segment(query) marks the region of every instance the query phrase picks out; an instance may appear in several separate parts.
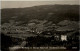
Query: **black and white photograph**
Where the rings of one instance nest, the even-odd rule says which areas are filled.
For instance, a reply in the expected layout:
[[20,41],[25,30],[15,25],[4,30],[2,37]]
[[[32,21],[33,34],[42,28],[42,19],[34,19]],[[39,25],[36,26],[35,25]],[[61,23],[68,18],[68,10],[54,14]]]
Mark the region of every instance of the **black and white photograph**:
[[79,51],[79,45],[80,37],[79,33],[80,31],[79,24],[80,26],[79,13],[80,15],[79,7],[80,5],[78,0],[67,1],[63,0],[65,1],[61,1],[57,0],[59,1],[1,1],[1,26],[0,24],[1,31],[0,29],[1,35],[1,42],[0,42],[1,44],[0,49],[1,47],[1,51]]

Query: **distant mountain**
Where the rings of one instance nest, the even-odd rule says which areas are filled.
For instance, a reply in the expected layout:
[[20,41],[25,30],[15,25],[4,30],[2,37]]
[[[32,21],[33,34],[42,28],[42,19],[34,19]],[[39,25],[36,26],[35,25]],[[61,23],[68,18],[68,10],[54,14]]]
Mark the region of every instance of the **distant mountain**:
[[79,5],[40,5],[42,6],[38,6],[23,8],[13,8],[5,9],[1,9],[1,22],[2,24],[8,22],[9,22],[9,20],[21,21],[25,23],[27,23],[29,20],[34,19],[44,20],[53,21],[53,23],[58,23],[59,21],[66,20],[79,21]]

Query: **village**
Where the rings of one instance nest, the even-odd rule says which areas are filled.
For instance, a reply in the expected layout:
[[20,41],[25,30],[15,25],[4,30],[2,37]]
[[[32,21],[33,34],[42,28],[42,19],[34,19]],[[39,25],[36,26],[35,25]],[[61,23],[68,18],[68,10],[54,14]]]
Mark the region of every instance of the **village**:
[[0,51],[79,51],[80,49],[79,44],[80,38],[80,34],[79,36],[80,29],[79,24],[80,26],[79,13],[80,15],[79,10],[80,12],[79,7],[80,6],[79,1],[75,0],[77,1],[50,1],[44,0],[46,1],[1,1],[1,20],[0,25],[1,23],[0,28],[1,28],[0,31],[1,32],[0,39],[1,40],[0,45],[1,45],[0,47]]
[[[9,34],[10,35],[10,34],[17,34],[18,35],[18,34],[24,34],[25,35],[25,34],[27,35],[30,36],[30,34],[33,36],[33,35],[40,35],[42,34],[45,35],[46,37],[49,37],[50,35],[55,35],[55,37],[58,37],[59,38],[59,36],[58,35],[61,35],[61,38],[60,38],[61,40],[66,40],[67,41],[67,33],[66,32],[69,32],[70,30],[69,31],[68,30],[57,30],[57,29],[60,29],[58,27],[61,27],[56,25],[56,24],[52,24],[52,22],[50,22],[46,24],[45,23],[48,22],[45,19],[44,21],[34,20],[34,21],[39,22],[39,24],[34,23],[32,19],[28,24],[22,25],[20,26],[20,25],[17,25],[17,23],[12,20],[10,20],[10,23],[5,23],[1,26],[1,29],[4,34]],[[72,32],[73,30],[71,30]],[[64,39],[62,39],[63,37]],[[53,33],[55,33],[53,34]],[[60,33],[62,33],[60,34]],[[34,34],[32,35],[32,34]],[[45,24],[45,25],[44,25]],[[62,32],[61,32],[62,31]],[[62,34],[62,35],[61,34]]]
[[[78,42],[79,34],[77,30],[79,29],[76,27],[76,30],[75,27],[73,28],[74,27],[70,28],[72,27],[68,28],[70,25],[69,24],[70,24],[74,25],[74,23],[75,23],[73,20],[71,24],[71,21],[65,20],[61,22],[60,21],[57,25],[52,23],[53,22],[48,22],[47,20],[43,20],[42,22],[42,20],[38,20],[34,19],[35,20],[30,20],[29,23],[21,25],[17,24],[18,23],[13,20],[9,20],[11,21],[8,23],[6,23],[2,24],[1,29],[2,33],[10,37],[11,37],[11,38],[13,41],[14,42],[13,45],[19,45],[20,46],[21,44],[21,47],[47,47],[45,46],[50,47],[64,47],[62,48],[66,47],[70,48],[74,47],[79,48],[78,45],[76,45]],[[66,22],[66,24],[62,24],[62,22]],[[67,28],[67,23],[69,26]],[[76,26],[78,25],[75,25]]]

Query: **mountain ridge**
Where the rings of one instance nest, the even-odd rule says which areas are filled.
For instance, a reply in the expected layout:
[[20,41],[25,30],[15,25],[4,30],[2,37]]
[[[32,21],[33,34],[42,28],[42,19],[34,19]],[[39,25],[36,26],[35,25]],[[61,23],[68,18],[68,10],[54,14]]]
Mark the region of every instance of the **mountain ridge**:
[[27,23],[29,20],[36,19],[44,20],[53,21],[53,23],[58,23],[59,21],[66,20],[79,21],[79,5],[39,5],[41,6],[37,6],[22,8],[13,8],[5,9],[1,9],[1,18],[2,16],[1,21],[2,24],[8,22],[9,22],[9,20],[21,21],[25,23]]

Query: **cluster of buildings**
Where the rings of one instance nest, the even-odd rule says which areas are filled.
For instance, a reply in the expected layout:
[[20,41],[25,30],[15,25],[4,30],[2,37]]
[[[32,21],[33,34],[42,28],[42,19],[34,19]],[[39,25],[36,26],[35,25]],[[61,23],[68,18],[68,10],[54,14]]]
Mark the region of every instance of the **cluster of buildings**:
[[[27,32],[32,32],[32,33],[41,34],[42,32],[47,32],[46,35],[45,35],[46,37],[52,37],[48,35],[53,35],[60,40],[64,41],[64,40],[67,41],[67,37],[72,35],[72,34],[76,33],[74,31],[72,28],[70,29],[70,28],[68,28],[68,26],[65,26],[65,24],[68,24],[69,23],[70,24],[71,22],[69,22],[66,20],[64,22],[63,21],[58,24],[61,24],[62,27],[59,27],[54,24],[52,24],[52,26],[44,27],[43,23],[45,23],[46,21],[41,22],[41,24],[38,24],[37,25],[35,23],[32,23],[33,21],[30,23],[29,24],[26,24],[26,26],[18,26],[17,23],[15,23],[14,21],[10,21],[10,23],[4,23],[4,24],[2,24],[2,26],[1,26],[1,32],[5,34],[29,34],[30,35],[30,33]],[[51,30],[54,29],[53,27],[55,27],[56,29],[55,29],[55,32],[53,31],[53,33],[51,33],[49,30]],[[47,29],[44,31],[44,29]],[[65,23],[65,22],[67,22]],[[62,23],[63,22],[63,23]],[[64,23],[64,24],[63,23]],[[63,24],[63,25],[62,25]],[[64,25],[64,26],[63,25]],[[75,28],[75,27],[74,27]],[[35,34],[34,34],[35,35]],[[43,36],[44,36],[44,35]]]

